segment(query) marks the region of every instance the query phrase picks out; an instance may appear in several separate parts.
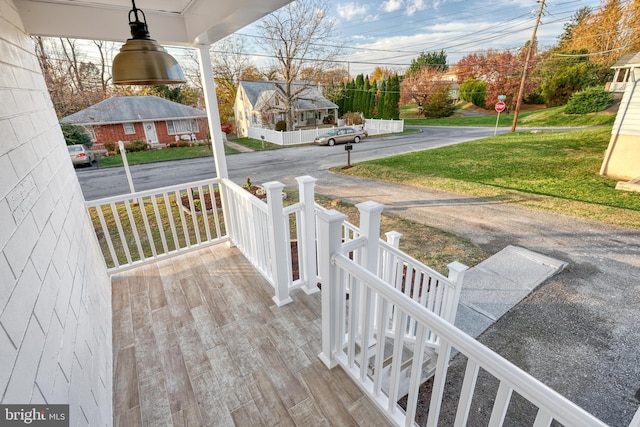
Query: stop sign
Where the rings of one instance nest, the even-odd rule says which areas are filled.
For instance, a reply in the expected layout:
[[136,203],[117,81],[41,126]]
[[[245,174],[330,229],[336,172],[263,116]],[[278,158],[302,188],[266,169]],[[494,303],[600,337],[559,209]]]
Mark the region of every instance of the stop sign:
[[506,106],[506,105],[504,102],[500,101],[495,104],[495,109],[497,112],[501,112],[505,110]]

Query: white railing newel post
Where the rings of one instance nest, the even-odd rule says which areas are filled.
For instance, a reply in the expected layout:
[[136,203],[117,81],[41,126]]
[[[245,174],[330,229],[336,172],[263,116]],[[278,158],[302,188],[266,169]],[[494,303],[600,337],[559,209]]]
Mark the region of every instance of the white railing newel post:
[[[389,253],[385,251],[384,255],[383,264],[382,266],[383,270],[382,278],[386,283],[393,284],[393,271],[394,257]],[[386,239],[388,244],[397,249],[399,248],[400,239],[403,234],[396,231],[390,231],[385,233]]]
[[301,276],[305,283],[303,290],[308,294],[319,292],[317,285],[317,267],[315,215],[315,206],[314,187],[317,179],[307,175],[296,178],[299,188],[300,200],[303,204],[301,224],[302,232],[302,241],[298,243],[301,249],[303,270]]
[[[361,236],[367,237],[367,242],[363,249],[360,261],[362,266],[372,273],[377,275],[377,267],[379,250],[380,230],[380,217],[385,205],[371,201],[367,201],[356,205],[360,213],[360,230]],[[372,314],[375,313],[375,299],[372,295],[371,289],[367,287],[360,294],[361,299],[360,328],[361,339],[363,340],[363,345],[366,349],[374,336],[374,328],[370,327],[372,323]]]
[[279,182],[273,181],[262,184],[267,193],[269,246],[271,262],[272,277],[275,293],[273,300],[280,307],[293,301],[289,295],[289,281],[287,263],[288,256],[287,255],[290,250],[287,246],[289,229],[285,225],[286,219],[283,211],[282,194],[283,184]]
[[363,256],[362,263],[365,268],[375,274],[378,256],[379,239],[380,229],[380,215],[384,208],[384,205],[371,201],[367,201],[356,205],[360,213],[360,234],[368,239],[367,243],[363,249]]
[[331,259],[332,255],[340,251],[342,243],[342,225],[347,216],[334,210],[317,212],[318,226],[318,259],[319,279],[322,284],[321,301],[322,351],[318,356],[325,365],[330,369],[337,365],[336,354],[336,344],[340,328],[339,321],[340,298],[345,296],[340,295],[339,276],[339,268],[334,265]]
[[447,265],[449,272],[448,278],[455,286],[455,291],[453,297],[446,303],[448,304],[447,311],[443,317],[452,324],[454,324],[464,279],[465,273],[469,268],[469,267],[459,262],[455,261]]

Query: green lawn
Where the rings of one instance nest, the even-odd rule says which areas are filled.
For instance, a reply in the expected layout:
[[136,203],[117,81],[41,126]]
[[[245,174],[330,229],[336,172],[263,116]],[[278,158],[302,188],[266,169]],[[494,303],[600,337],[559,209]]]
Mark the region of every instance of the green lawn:
[[267,150],[285,148],[285,146],[283,146],[265,141],[259,140],[251,138],[237,138],[230,141],[247,147],[257,151],[263,150]]
[[[570,115],[564,113],[565,106],[521,112],[518,118],[517,128],[524,127],[572,127],[589,126],[612,125],[615,119],[615,113],[599,113],[579,115]],[[451,117],[438,119],[416,118],[417,110],[408,106],[401,109],[401,117],[405,117],[405,125],[459,126],[496,126],[496,120],[499,127],[511,127],[513,120],[513,114],[501,114],[498,121],[497,114],[491,110],[485,111],[490,115],[482,116],[473,116],[467,117],[458,112]]]
[[[212,156],[212,150],[210,145],[200,145],[202,146],[168,148],[156,150],[150,150],[138,152],[127,153],[127,160],[130,165],[172,160],[192,158]],[[123,164],[121,155],[116,155],[103,158],[99,160],[99,167],[111,167],[124,165]],[[225,154],[237,153],[237,150],[225,146]]]
[[450,146],[360,163],[347,170],[335,170],[340,173],[457,192],[478,196],[495,198],[562,213],[601,220],[609,223],[640,227],[640,193],[625,192],[615,190],[616,181],[599,175],[601,162],[610,137],[611,127],[600,127],[590,129],[561,132],[516,132]]

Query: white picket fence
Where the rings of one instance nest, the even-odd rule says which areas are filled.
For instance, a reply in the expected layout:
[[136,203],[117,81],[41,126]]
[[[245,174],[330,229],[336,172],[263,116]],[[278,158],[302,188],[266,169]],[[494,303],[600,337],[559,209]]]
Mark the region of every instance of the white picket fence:
[[[317,136],[326,133],[329,127],[309,129],[302,129],[294,131],[277,131],[264,128],[248,127],[248,137],[284,146],[312,143]],[[363,129],[370,135],[374,135],[394,133],[401,133],[404,129],[404,120],[366,119],[364,126],[358,125],[352,127],[359,130]]]

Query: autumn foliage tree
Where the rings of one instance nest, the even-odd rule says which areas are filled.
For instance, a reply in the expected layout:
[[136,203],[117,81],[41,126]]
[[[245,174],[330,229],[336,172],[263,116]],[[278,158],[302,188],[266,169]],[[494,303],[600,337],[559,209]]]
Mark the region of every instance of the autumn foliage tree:
[[411,103],[417,104],[419,111],[419,115],[423,112],[431,97],[435,95],[441,96],[443,87],[448,93],[450,82],[441,79],[442,71],[434,67],[425,67],[416,72],[404,77],[400,85],[400,102],[404,104]]
[[[461,83],[469,79],[476,79],[486,82],[486,105],[496,103],[499,95],[506,95],[506,102],[509,109],[515,108],[521,78],[525,61],[525,57],[528,46],[527,44],[521,49],[515,52],[509,50],[480,52],[465,56],[457,63],[458,81]],[[531,79],[526,79],[523,97],[534,92],[537,84]],[[529,62],[529,69],[535,68],[537,61],[537,56],[535,48]]]

